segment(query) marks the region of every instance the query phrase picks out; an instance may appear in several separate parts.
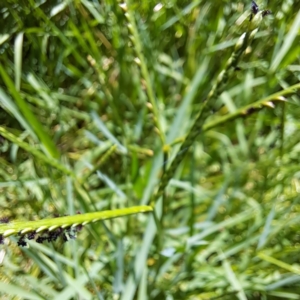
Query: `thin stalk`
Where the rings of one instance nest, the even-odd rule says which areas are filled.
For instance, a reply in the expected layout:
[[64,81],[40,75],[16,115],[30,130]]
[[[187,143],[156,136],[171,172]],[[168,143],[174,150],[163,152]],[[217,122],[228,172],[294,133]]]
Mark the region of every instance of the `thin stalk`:
[[[189,227],[189,235],[192,236],[194,235],[195,214],[195,195],[193,191],[191,191],[190,194],[190,214],[188,223]],[[195,147],[193,147],[191,163],[190,170],[190,177],[191,187],[194,188],[195,184],[195,165],[196,161],[195,156]]]
[[81,184],[84,184],[89,177],[95,172],[100,169],[100,168],[107,160],[116,150],[117,149],[117,145],[113,145],[101,158],[93,167],[93,168],[88,171],[87,174],[84,175],[80,181]]
[[283,102],[282,107],[281,117],[280,134],[281,143],[280,148],[280,154],[281,158],[283,157],[284,149],[284,135],[285,129],[286,113],[286,104],[287,103]]
[[[226,123],[234,120],[238,118],[242,118],[246,117],[256,111],[258,111],[265,107],[270,107],[269,103],[277,101],[282,102],[287,100],[282,96],[290,94],[294,94],[297,92],[294,90],[300,90],[300,84],[296,84],[286,89],[279,92],[273,94],[267,97],[250,104],[242,107],[233,112],[223,116],[217,118],[204,124],[202,130],[204,132]],[[171,147],[179,143],[182,143],[186,139],[186,135],[176,139],[170,144],[165,146]]]
[[213,86],[201,108],[192,127],[181,146],[177,154],[171,164],[168,170],[163,174],[158,191],[156,195],[155,200],[156,202],[163,194],[165,189],[176,170],[178,166],[182,161],[184,157],[188,150],[194,142],[197,137],[202,133],[204,123],[210,114],[211,109],[214,103],[213,100],[216,100],[223,91],[230,77],[236,68],[243,53],[254,37],[263,18],[258,18],[258,15],[263,13],[259,12],[255,17],[249,24],[248,31],[242,34],[238,40],[235,46],[234,51],[228,60],[226,64],[225,69],[221,71],[217,78],[216,82]]
[[153,112],[155,125],[157,127],[158,133],[161,139],[163,144],[165,143],[165,138],[160,121],[159,111],[157,105],[154,93],[154,89],[151,81],[149,72],[147,66],[146,60],[143,54],[143,48],[135,21],[134,17],[134,13],[131,9],[129,0],[125,0],[125,2],[120,5],[125,12],[125,15],[128,21],[128,28],[133,36],[132,41],[134,45],[136,53],[138,57],[136,63],[140,66],[142,75],[145,80],[146,84],[146,88],[149,100],[151,104],[146,106]]

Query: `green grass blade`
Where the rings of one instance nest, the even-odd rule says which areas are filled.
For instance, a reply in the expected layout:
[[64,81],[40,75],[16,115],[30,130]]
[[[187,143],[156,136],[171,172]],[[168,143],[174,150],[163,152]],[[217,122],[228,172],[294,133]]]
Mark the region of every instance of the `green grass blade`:
[[26,120],[30,125],[38,137],[47,153],[52,157],[57,158],[59,157],[59,153],[53,141],[43,128],[42,124],[38,120],[32,112],[29,107],[15,87],[2,65],[0,65],[0,73],[6,85],[16,102],[20,111],[22,112]]
[[15,69],[15,87],[17,91],[20,91],[21,84],[22,66],[22,55],[23,37],[23,33],[19,33],[16,38],[15,41],[15,51],[14,55]]
[[74,173],[69,169],[63,165],[57,160],[55,158],[49,157],[45,155],[40,151],[34,147],[20,139],[20,138],[14,135],[1,126],[0,129],[0,134],[7,139],[13,143],[14,143],[25,150],[46,163],[61,171],[67,175],[71,175],[71,176],[75,177]]
[[0,282],[0,294],[5,295],[23,297],[21,298],[25,297],[29,299],[36,300],[44,300],[44,298],[40,296],[39,296],[35,293],[27,290],[24,288],[19,287],[21,286],[16,286],[16,285],[5,282]]
[[271,65],[270,70],[274,73],[278,68],[283,59],[286,57],[287,53],[291,48],[296,38],[299,33],[300,25],[300,12],[298,12],[291,27],[289,32],[286,36],[282,43],[282,45],[274,59]]
[[28,123],[26,119],[24,117],[20,112],[15,104],[9,96],[0,88],[0,101],[2,105],[6,111],[14,116],[25,130],[27,130],[36,141],[37,139],[36,135],[35,133]]

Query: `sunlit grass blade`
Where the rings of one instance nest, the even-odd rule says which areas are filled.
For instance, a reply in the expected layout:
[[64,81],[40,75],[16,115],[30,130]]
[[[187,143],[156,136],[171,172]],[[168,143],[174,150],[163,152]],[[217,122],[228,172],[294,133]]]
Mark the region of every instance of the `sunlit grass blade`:
[[0,73],[7,87],[14,98],[17,104],[19,109],[23,114],[28,124],[30,124],[32,128],[38,137],[41,142],[43,147],[49,155],[55,158],[59,158],[59,153],[56,147],[48,133],[44,130],[42,125],[35,116],[32,112],[28,105],[17,90],[2,65],[0,65]]
[[6,295],[22,297],[26,297],[33,300],[41,300],[45,299],[43,297],[38,295],[33,291],[28,291],[25,287],[23,288],[19,286],[12,284],[8,283],[0,282],[0,293]]
[[120,151],[124,153],[127,153],[127,150],[117,139],[109,130],[102,121],[99,117],[95,112],[92,112],[92,117],[95,123],[99,129],[104,135],[107,138],[112,142],[117,145]]
[[36,134],[33,130],[29,124],[26,119],[18,109],[18,108],[11,98],[0,88],[0,100],[1,104],[6,111],[14,116],[25,130],[29,132],[34,139],[37,140]]
[[232,269],[232,268],[229,262],[225,257],[224,259],[223,257],[222,262],[225,272],[227,279],[230,283],[231,284],[233,289],[237,294],[238,299],[241,300],[247,300],[247,298],[242,286]]
[[282,45],[278,51],[277,54],[272,62],[270,69],[271,71],[275,72],[286,55],[289,50],[290,50],[292,46],[295,41],[297,35],[298,35],[300,27],[300,12],[298,12],[290,29],[284,40],[282,41]]
[[22,55],[23,37],[23,33],[19,33],[16,38],[15,41],[15,53],[14,57],[15,67],[15,86],[17,91],[20,91],[21,84],[22,68]]

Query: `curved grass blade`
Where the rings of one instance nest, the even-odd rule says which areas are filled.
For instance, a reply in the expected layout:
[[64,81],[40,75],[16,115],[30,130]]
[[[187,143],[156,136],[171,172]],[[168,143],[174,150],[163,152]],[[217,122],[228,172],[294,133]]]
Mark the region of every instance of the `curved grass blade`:
[[18,137],[8,131],[4,128],[0,126],[0,135],[1,135],[5,138],[33,155],[48,164],[68,175],[75,177],[75,174],[69,169],[62,164],[57,160],[51,157],[48,157],[40,151],[29,144],[25,142]]
[[19,109],[23,114],[27,121],[31,126],[34,131],[38,137],[44,148],[48,154],[52,157],[57,158],[59,157],[59,153],[56,147],[48,133],[44,130],[42,125],[35,116],[17,90],[14,84],[1,64],[0,67],[0,73],[5,83],[11,94],[15,100]]
[[281,63],[286,56],[288,52],[292,47],[292,46],[296,39],[297,35],[299,36],[300,22],[300,11],[299,11],[295,18],[295,19],[288,34],[286,36],[282,44],[271,65],[270,70],[274,73],[278,68]]
[[27,121],[22,114],[18,109],[13,100],[13,99],[6,94],[3,89],[0,88],[0,103],[5,110],[10,114],[14,116],[14,117],[29,134],[30,132],[31,137],[35,140],[39,140],[38,139],[35,133],[28,123]]

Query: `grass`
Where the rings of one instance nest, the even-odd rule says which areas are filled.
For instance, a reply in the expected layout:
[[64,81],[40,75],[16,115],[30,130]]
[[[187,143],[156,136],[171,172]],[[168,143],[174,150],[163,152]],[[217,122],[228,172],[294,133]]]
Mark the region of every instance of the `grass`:
[[[76,0],[35,2],[3,1],[0,6],[2,31],[0,37],[0,117],[0,193],[1,219],[9,222],[0,225],[0,232],[5,238],[0,251],[1,270],[0,295],[5,299],[300,299],[299,222],[299,89],[300,67],[298,39],[300,16],[296,2],[258,2],[260,9],[269,9],[274,13],[263,18],[258,31],[243,43],[239,53],[236,46],[244,29],[249,33],[254,29],[248,19],[238,28],[235,22],[252,4],[235,1],[200,1],[125,2]],[[58,224],[76,225],[95,217],[101,221],[88,225],[72,240],[73,231],[66,229],[67,242],[56,238]],[[50,226],[55,233],[41,233],[42,244],[26,239],[27,248],[18,246],[30,232]],[[154,207],[154,213],[136,213],[151,209],[150,205]],[[8,236],[23,230],[23,235]]]

